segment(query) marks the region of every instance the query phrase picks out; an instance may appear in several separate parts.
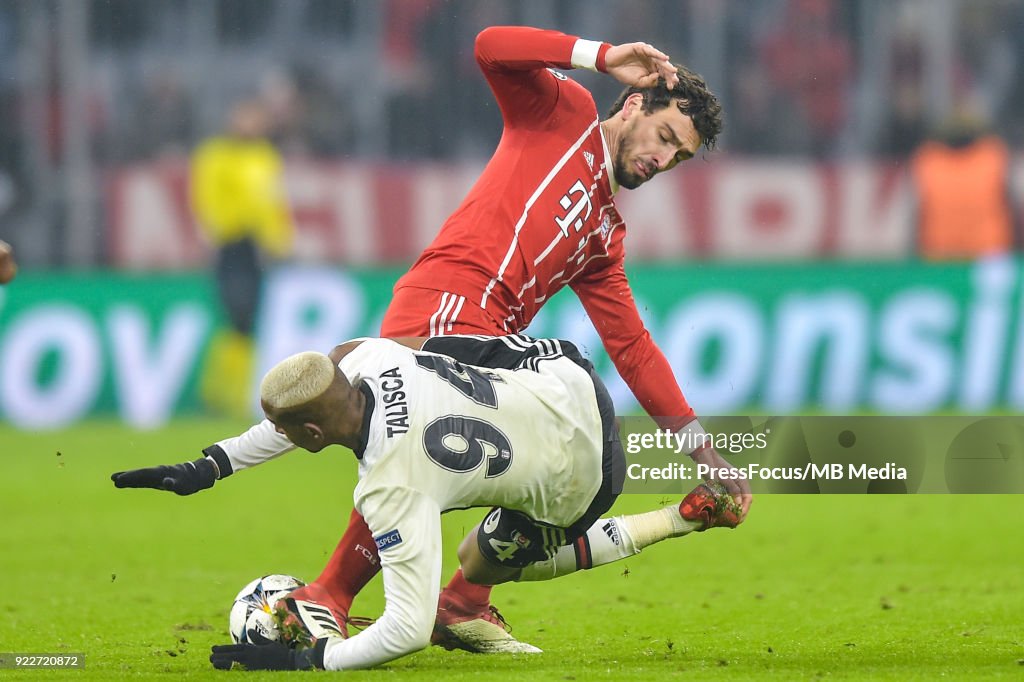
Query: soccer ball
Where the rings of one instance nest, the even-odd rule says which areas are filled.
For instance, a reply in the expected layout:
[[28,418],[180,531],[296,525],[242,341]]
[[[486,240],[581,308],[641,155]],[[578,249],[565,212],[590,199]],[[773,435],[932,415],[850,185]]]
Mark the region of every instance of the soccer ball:
[[263,645],[280,640],[281,632],[274,621],[272,612],[276,602],[306,584],[301,580],[290,575],[272,574],[253,580],[240,590],[235,599],[230,612],[229,621],[230,633],[234,642]]

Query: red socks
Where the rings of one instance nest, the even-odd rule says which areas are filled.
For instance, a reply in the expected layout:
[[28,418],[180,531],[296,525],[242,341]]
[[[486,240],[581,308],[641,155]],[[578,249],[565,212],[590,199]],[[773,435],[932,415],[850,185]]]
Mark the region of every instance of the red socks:
[[482,610],[489,604],[492,586],[474,584],[465,580],[461,567],[455,573],[445,589],[453,592],[459,595],[463,599],[467,606],[477,607]]
[[[371,532],[359,512],[353,509],[348,527],[316,582],[324,587],[335,601],[337,607],[347,615],[355,596],[380,570],[379,556]],[[445,588],[460,596],[467,606],[485,608],[489,603],[492,587],[466,582],[460,567]]]
[[357,510],[353,509],[348,527],[316,582],[326,588],[336,603],[338,608],[347,614],[355,596],[380,570],[379,556],[371,533],[363,518]]

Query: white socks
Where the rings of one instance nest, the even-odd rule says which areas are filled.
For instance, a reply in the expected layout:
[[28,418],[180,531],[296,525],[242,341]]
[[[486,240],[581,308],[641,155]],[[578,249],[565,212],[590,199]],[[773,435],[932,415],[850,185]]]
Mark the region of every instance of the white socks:
[[635,544],[637,552],[646,547],[671,537],[677,537],[699,529],[702,524],[683,519],[679,512],[679,504],[674,504],[655,511],[627,516],[620,517],[621,525],[625,528]]
[[524,568],[518,580],[523,581],[547,580],[583,569],[588,569],[616,561],[637,554],[644,548],[667,538],[680,536],[698,529],[700,524],[684,520],[679,513],[677,505],[671,505],[662,509],[645,513],[598,520],[584,535],[571,545],[560,547],[550,559],[532,564]]

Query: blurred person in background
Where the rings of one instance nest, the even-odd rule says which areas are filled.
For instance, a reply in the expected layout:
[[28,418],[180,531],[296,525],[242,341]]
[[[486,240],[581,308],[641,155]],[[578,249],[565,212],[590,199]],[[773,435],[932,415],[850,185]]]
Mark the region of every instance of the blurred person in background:
[[29,189],[26,179],[26,142],[20,126],[23,115],[24,104],[15,89],[0,86],[0,225],[11,219],[30,201],[28,195]]
[[920,255],[927,260],[963,260],[1004,254],[1020,248],[1020,239],[1015,226],[1010,189],[1010,150],[1002,139],[989,131],[976,114],[961,112],[941,128],[935,138],[922,144],[913,156],[911,166],[913,182],[918,202],[917,236]]
[[14,256],[12,247],[6,242],[0,239],[0,284],[6,284],[13,280],[17,272],[18,268]]
[[1019,26],[1023,18],[1018,2],[1006,2],[1002,0],[988,0],[984,2],[971,2],[958,5],[955,19],[957,27],[953,69],[955,82],[960,91],[968,91],[970,100],[985,119],[993,122],[993,130],[999,130],[997,118],[1002,114],[1011,114],[1005,107],[1012,95],[1015,82],[1020,80],[1017,46],[1021,41],[1020,31],[1005,30],[1009,26]]
[[130,118],[126,121],[124,134],[111,136],[111,144],[119,148],[115,155],[121,159],[132,160],[141,159],[154,160],[164,158],[181,159],[187,157],[191,143],[194,138],[194,117],[185,82],[179,70],[171,65],[161,65],[150,73],[146,73],[141,80],[141,91],[130,111]]
[[833,0],[787,0],[783,19],[774,30],[765,36],[759,47],[759,62],[763,63],[776,88],[792,101],[791,112],[796,113],[797,119],[789,123],[790,129],[804,131],[788,150],[820,157],[831,154],[847,121],[847,95],[854,67],[852,49],[839,21],[840,5]]
[[212,340],[201,389],[203,397],[210,407],[231,415],[248,416],[251,412],[251,380],[254,351],[253,338],[266,260],[288,257],[292,247],[294,229],[283,185],[281,156],[269,140],[270,117],[259,100],[247,99],[235,104],[229,112],[227,133],[203,141],[193,154],[190,172],[191,201],[199,226],[214,248],[214,273],[217,291],[229,325]]
[[736,110],[743,111],[745,115],[730,120],[728,135],[730,149],[749,155],[772,155],[799,148],[805,131],[792,123],[792,104],[784,91],[775,83],[761,54],[761,45],[765,40],[764,34],[775,30],[771,23],[776,20],[773,6],[766,5],[755,7],[726,3],[726,39],[730,79],[726,83],[731,95],[727,99]]
[[441,98],[447,105],[443,107],[437,107],[439,89],[447,85],[448,75],[442,72],[441,61],[436,56],[447,51],[444,46],[434,41],[430,28],[436,25],[431,20],[444,5],[436,0],[385,0],[381,58],[388,88],[387,98],[388,158],[407,159],[423,156],[438,158],[445,156],[451,147],[441,135],[422,135],[423,130],[440,130],[450,115],[449,107],[450,97]]
[[312,158],[338,158],[352,148],[355,134],[349,101],[337,92],[338,88],[323,71],[309,64],[295,63],[285,67],[277,67],[267,70],[260,79],[259,96],[269,117],[273,135],[272,140],[284,157],[289,159]]
[[884,16],[878,20],[892,21],[894,34],[892,38],[886,67],[889,93],[887,106],[884,111],[875,148],[877,154],[902,160],[906,160],[924,140],[927,129],[926,119],[927,115],[925,88],[925,41],[921,6],[910,3],[892,6],[893,17]]
[[[381,58],[387,82],[387,137],[389,158],[405,159],[418,158],[486,158],[493,148],[493,141],[501,132],[501,118],[484,80],[479,78],[479,68],[472,51],[465,47],[471,45],[481,26],[519,24],[520,8],[501,0],[388,0],[381,50]],[[422,130],[443,131],[454,121],[459,121],[457,135],[443,133],[424,136]]]
[[[1008,84],[1005,99],[998,103],[995,114],[998,118],[1008,142],[1016,149],[1024,146],[1024,75],[1020,72],[1024,64],[1024,31],[1005,31],[1012,52],[1010,60],[1014,68],[1013,76]],[[1018,3],[1008,7],[1007,13],[1003,18],[1004,26],[1024,26],[1024,4]]]

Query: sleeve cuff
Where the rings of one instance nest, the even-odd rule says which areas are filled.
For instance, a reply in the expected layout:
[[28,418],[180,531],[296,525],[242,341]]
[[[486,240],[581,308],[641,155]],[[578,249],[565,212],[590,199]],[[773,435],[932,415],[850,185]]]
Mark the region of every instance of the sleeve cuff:
[[605,63],[605,55],[611,44],[597,41],[578,39],[574,45],[571,58],[571,65],[575,68],[581,68],[593,71],[606,72]]
[[223,479],[229,476],[233,473],[233,468],[227,455],[219,445],[215,444],[206,448],[202,451],[205,456],[213,460],[217,465],[219,472],[219,479]]
[[705,447],[710,442],[704,429],[697,419],[693,419],[676,432],[681,434],[685,434],[685,440],[692,447],[683,449],[683,453],[689,455],[693,455]]

